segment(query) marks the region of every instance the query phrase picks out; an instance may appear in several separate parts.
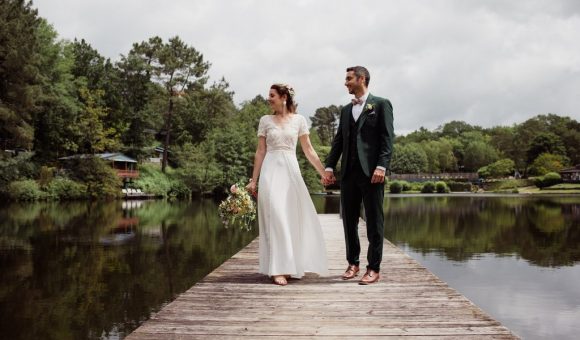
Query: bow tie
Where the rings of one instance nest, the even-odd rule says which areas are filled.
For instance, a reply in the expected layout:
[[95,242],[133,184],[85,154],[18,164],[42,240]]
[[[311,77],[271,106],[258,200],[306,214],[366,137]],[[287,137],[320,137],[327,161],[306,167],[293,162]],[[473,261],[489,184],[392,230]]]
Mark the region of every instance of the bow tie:
[[352,104],[355,105],[362,105],[364,102],[365,101],[361,98],[355,98],[351,99]]

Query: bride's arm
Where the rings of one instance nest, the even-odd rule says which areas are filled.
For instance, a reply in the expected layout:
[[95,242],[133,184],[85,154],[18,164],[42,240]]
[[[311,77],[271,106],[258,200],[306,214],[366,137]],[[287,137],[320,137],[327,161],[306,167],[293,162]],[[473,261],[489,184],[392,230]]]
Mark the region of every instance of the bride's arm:
[[258,144],[254,159],[254,163],[252,177],[250,182],[247,186],[247,189],[254,192],[256,187],[261,168],[266,152],[266,139],[263,135],[258,138]]
[[309,161],[313,166],[322,178],[324,178],[326,174],[325,173],[325,169],[316,152],[311,144],[308,134],[304,134],[299,137],[302,149],[305,155]]

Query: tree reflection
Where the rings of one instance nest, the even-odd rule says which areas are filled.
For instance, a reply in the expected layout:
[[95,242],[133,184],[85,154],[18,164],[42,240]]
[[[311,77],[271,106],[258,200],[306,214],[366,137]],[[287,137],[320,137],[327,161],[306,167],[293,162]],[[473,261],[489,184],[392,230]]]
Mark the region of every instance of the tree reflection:
[[122,209],[121,202],[58,204],[38,203],[0,209],[0,258],[0,330],[0,337],[14,339],[91,339],[128,334],[163,305],[198,281],[252,240],[258,233],[222,228],[215,203],[207,201],[169,203],[161,201],[150,201],[134,209]]
[[385,233],[387,238],[398,244],[405,243],[421,253],[436,252],[444,253],[447,258],[458,261],[464,261],[478,254],[486,253],[505,254],[515,254],[539,266],[555,267],[573,265],[580,260],[580,197],[541,197],[537,198],[509,197],[455,197],[451,196],[435,197],[390,197],[385,207]]

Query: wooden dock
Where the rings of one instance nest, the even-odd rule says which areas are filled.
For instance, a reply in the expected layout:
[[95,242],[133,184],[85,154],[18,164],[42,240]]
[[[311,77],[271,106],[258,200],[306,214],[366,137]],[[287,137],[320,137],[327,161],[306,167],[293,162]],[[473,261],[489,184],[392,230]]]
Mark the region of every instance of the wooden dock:
[[[378,337],[435,339],[519,339],[514,334],[392,244],[385,240],[380,282],[374,285],[362,286],[355,281],[342,281],[340,276],[346,268],[342,222],[337,215],[319,215],[322,222],[329,260],[330,276],[320,278],[311,273],[301,280],[290,280],[287,286],[276,286],[266,277],[258,273],[258,239],[254,241],[156,314],[126,338],[130,340],[145,339],[230,339],[243,338],[247,339],[300,338],[324,337],[328,339],[343,338],[369,339]],[[365,265],[367,245],[363,222],[360,230],[363,253],[361,257],[361,267]]]

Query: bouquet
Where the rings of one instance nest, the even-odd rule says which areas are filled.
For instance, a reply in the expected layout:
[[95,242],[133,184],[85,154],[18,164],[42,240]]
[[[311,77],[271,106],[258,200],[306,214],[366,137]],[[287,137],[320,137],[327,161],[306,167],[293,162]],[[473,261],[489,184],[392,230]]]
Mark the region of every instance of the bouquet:
[[241,183],[235,183],[230,188],[228,197],[219,204],[218,209],[220,217],[226,228],[230,225],[240,221],[242,229],[248,230],[252,230],[252,223],[256,217],[256,205],[251,196],[245,188],[245,186]]

